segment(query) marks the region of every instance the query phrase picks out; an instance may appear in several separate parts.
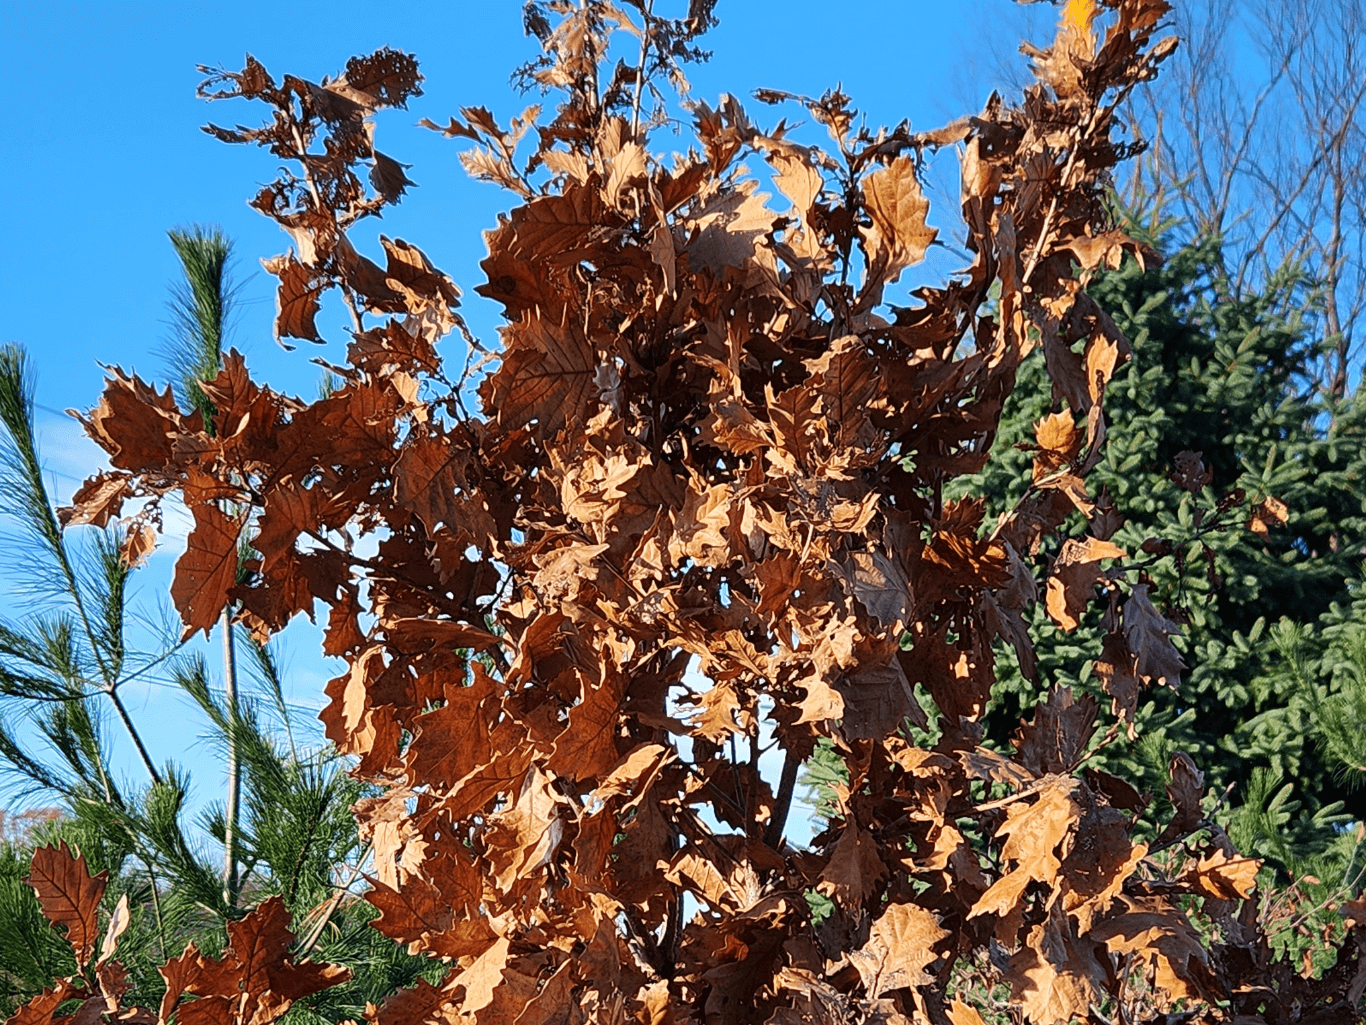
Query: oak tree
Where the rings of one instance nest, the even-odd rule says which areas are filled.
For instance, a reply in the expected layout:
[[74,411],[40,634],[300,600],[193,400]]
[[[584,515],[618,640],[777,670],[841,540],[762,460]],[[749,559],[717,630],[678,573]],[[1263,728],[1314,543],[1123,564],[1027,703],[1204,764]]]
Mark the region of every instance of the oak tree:
[[[1122,516],[1086,483],[1104,456],[1106,387],[1130,346],[1085,288],[1096,268],[1153,256],[1116,226],[1103,198],[1110,170],[1133,149],[1118,137],[1115,110],[1176,45],[1159,38],[1165,0],[1071,0],[1052,46],[1031,51],[1038,80],[1013,107],[995,96],[982,112],[931,133],[868,129],[839,90],[814,98],[762,91],[759,101],[794,105],[828,131],[828,144],[807,143],[784,122],[765,129],[733,98],[691,106],[695,144],[670,158],[656,154],[641,101],[654,74],[679,74],[712,10],[705,0],[674,21],[645,4],[555,0],[526,7],[545,54],[526,75],[563,99],[551,116],[532,108],[503,128],[486,109],[466,108],[440,130],[473,143],[465,164],[513,193],[517,205],[488,234],[482,293],[505,312],[496,365],[477,381],[478,410],[436,343],[462,329],[457,287],[412,243],[380,236],[379,262],[359,251],[354,227],[403,196],[407,168],[377,147],[371,115],[418,95],[417,61],[389,49],[351,61],[336,80],[275,79],[257,60],[208,80],[205,95],[256,99],[270,110],[262,126],[209,129],[298,166],[252,200],[290,234],[294,248],[266,264],[278,278],[277,336],[318,342],[320,297],[338,289],[354,321],[338,389],[309,403],[255,382],[237,352],[202,389],[214,410],[187,412],[141,379],[117,370],[85,424],[112,464],[77,496],[79,514],[150,525],[173,496],[195,517],[172,593],[188,633],[213,629],[225,607],[262,638],[324,605],[326,650],[348,665],[327,687],[326,732],[377,793],[354,806],[360,830],[374,844],[374,927],[450,968],[366,1011],[367,1022],[983,1022],[997,991],[1028,1022],[1257,1015],[1347,1022],[1361,993],[1366,903],[1351,902],[1337,964],[1317,978],[1272,957],[1257,926],[1256,861],[1240,855],[1205,813],[1203,775],[1185,753],[1170,761],[1170,815],[1149,841],[1133,836],[1136,790],[1086,763],[1099,746],[1121,741],[1139,692],[1186,671],[1171,638],[1180,632],[1115,536]],[[329,968],[291,962],[275,905],[244,919],[222,963],[188,953],[165,968],[180,1021],[262,1022],[329,976]],[[1005,752],[981,743],[998,637],[1033,662],[1026,612],[1037,601],[1062,628],[1099,605],[1109,707],[1060,687],[1045,695]],[[1042,350],[1051,389],[1022,498],[990,524],[979,496],[945,499],[952,482],[985,467],[1022,359]],[[925,160],[956,144],[971,265],[942,286],[888,293],[937,239],[919,177]],[[797,768],[825,738],[851,766],[830,827],[806,849],[786,840]],[[637,36],[637,63],[608,61],[612,30]],[[237,538],[249,530],[248,580],[237,580]],[[806,898],[823,892],[834,909],[817,927]],[[1189,489],[1208,473],[1192,453],[1180,470]],[[15,1020],[53,1022],[57,996]],[[1036,567],[1042,540],[1057,536],[1058,558]]]

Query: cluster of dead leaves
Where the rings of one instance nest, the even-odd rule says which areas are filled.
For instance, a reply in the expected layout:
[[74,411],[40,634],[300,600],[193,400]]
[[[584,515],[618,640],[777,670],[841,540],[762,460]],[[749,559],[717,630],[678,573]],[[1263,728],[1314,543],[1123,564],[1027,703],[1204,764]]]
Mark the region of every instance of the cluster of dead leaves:
[[[205,390],[215,409],[211,425],[138,379],[116,372],[86,425],[113,465],[79,493],[70,521],[106,523],[137,498],[146,524],[163,496],[179,496],[195,518],[172,593],[189,632],[212,627],[226,605],[262,637],[325,606],[325,649],[349,667],[327,686],[326,734],[379,792],[354,809],[375,854],[371,901],[380,932],[450,965],[444,980],[399,992],[365,1014],[368,1022],[977,1023],[978,1011],[950,995],[956,966],[983,952],[1020,1016],[1039,1025],[1131,1011],[1134,986],[1148,994],[1145,1015],[1254,1016],[1277,1002],[1252,888],[1257,866],[1216,838],[1198,847],[1188,837],[1206,828],[1199,773],[1184,755],[1172,764],[1173,818],[1154,845],[1187,844],[1188,862],[1164,872],[1131,833],[1143,796],[1084,762],[1099,741],[1097,701],[1052,689],[1005,755],[981,744],[998,640],[1035,675],[1026,612],[1038,599],[1064,630],[1097,602],[1109,628],[1095,670],[1113,704],[1108,739],[1132,719],[1143,686],[1180,679],[1175,625],[1123,574],[1118,512],[1086,489],[1106,437],[1105,387],[1131,350],[1083,286],[1092,269],[1145,253],[1109,221],[1103,199],[1108,172],[1132,147],[1115,140],[1115,106],[1174,45],[1152,39],[1169,7],[1164,0],[1069,4],[1057,42],[1033,53],[1040,80],[1015,108],[994,97],[980,114],[930,134],[866,131],[843,93],[793,98],[832,136],[829,151],[756,126],[736,100],[694,106],[695,147],[663,162],[626,118],[586,95],[582,68],[552,122],[531,111],[506,131],[477,108],[447,130],[486,144],[472,169],[511,187],[522,201],[488,236],[482,287],[506,313],[498,365],[479,385],[480,414],[466,414],[434,344],[455,326],[456,288],[411,244],[383,239],[385,269],[358,255],[345,230],[402,192],[402,170],[374,149],[370,112],[416,94],[416,64],[388,51],[353,63],[335,83],[274,82],[256,62],[216,80],[273,108],[267,127],[214,132],[300,162],[305,176],[268,187],[255,203],[291,233],[297,250],[269,264],[280,280],[278,334],[313,339],[318,292],[335,285],[354,303],[357,323],[335,392],[309,404],[256,384],[236,353]],[[1042,346],[1056,409],[1038,423],[1032,485],[1011,514],[987,526],[979,499],[943,501],[944,485],[985,465],[1021,360]],[[936,239],[917,169],[930,152],[953,143],[961,148],[962,212],[972,264],[943,288],[915,288],[911,307],[887,306],[884,292]],[[852,776],[829,829],[805,850],[784,839],[797,769],[824,737],[844,755]],[[604,26],[632,21],[613,3],[550,4],[557,69],[605,52]],[[1331,1021],[1361,992],[1359,915],[1331,986],[1313,998]],[[782,197],[765,195],[740,158],[762,160]],[[806,894],[828,893],[836,911],[816,928]],[[254,556],[239,584],[236,541],[247,530]],[[1190,917],[1196,907],[1216,928],[1209,942]],[[770,746],[784,767],[760,771]],[[371,196],[355,167],[369,160]]]
[[[62,929],[75,957],[77,974],[58,981],[7,1019],[7,1025],[97,1025],[103,1021],[143,1025],[267,1025],[282,1018],[294,1002],[351,978],[343,966],[294,961],[289,953],[295,937],[289,930],[290,916],[279,896],[266,900],[242,920],[228,924],[228,944],[220,959],[206,958],[193,943],[159,970],[167,985],[158,1011],[123,1004],[129,988],[128,971],[115,957],[119,938],[132,921],[127,893],[121,896],[104,924],[101,938],[101,903],[108,881],[107,870],[91,877],[84,856],[73,854],[65,843],[35,850],[29,881],[49,922]],[[97,938],[100,943],[99,957],[93,960]]]

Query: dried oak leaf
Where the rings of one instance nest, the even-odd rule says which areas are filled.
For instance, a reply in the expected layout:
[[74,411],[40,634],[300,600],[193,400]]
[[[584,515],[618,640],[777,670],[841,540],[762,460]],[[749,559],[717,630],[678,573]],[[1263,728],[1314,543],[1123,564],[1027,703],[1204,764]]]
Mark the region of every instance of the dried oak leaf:
[[368,1003],[365,1014],[365,1021],[374,1025],[412,1025],[416,1023],[437,1020],[442,1010],[451,1000],[454,995],[446,987],[449,977],[440,986],[434,985],[425,979],[419,979],[414,986],[396,991],[387,996],[378,1007]]
[[144,522],[135,522],[129,528],[120,546],[120,558],[125,567],[136,568],[144,564],[155,548],[157,534],[155,528]]
[[845,700],[839,691],[829,685],[821,675],[813,675],[796,682],[806,689],[806,695],[797,706],[802,710],[796,724],[842,719],[845,711]]
[[1107,772],[1088,766],[1085,770],[1085,776],[1093,791],[1104,796],[1110,806],[1123,810],[1140,812],[1147,808],[1151,800],[1150,794],[1140,792],[1128,782]]
[[364,93],[373,107],[388,106],[405,107],[409,99],[423,94],[420,84],[423,79],[417,59],[413,55],[383,46],[369,55],[349,58],[344,73],[331,84]]
[[413,719],[415,736],[405,755],[404,764],[409,779],[440,789],[450,788],[492,757],[491,728],[497,712],[482,706],[493,693],[497,683],[486,673],[477,672],[471,686],[446,686],[442,706],[426,712]]
[[506,432],[529,425],[536,438],[550,438],[569,420],[581,420],[594,392],[594,376],[600,361],[590,343],[576,325],[568,321],[556,325],[543,317],[529,316],[503,329],[504,348],[501,367],[482,383],[479,390],[484,407]]
[[415,304],[410,304],[407,299],[376,263],[359,252],[346,236],[338,237],[333,263],[337,274],[344,286],[353,292],[365,310],[374,313],[400,313],[412,310]]
[[[54,986],[39,993],[5,1020],[5,1025],[54,1025],[54,1015],[62,1004],[73,999],[85,999],[89,991],[66,978],[57,980]],[[66,1015],[58,1021],[67,1022]],[[98,1018],[89,1019],[94,1024]]]
[[460,290],[449,276],[436,268],[418,247],[401,239],[392,239],[380,234],[379,240],[386,254],[385,282],[391,287],[410,294],[408,306],[412,312],[419,312],[412,301],[412,297],[453,310],[459,306]]
[[[281,896],[271,896],[241,920],[227,923],[229,944],[220,960],[207,959],[190,943],[184,953],[160,970],[169,985],[161,1007],[164,1020],[173,1009],[180,1025],[269,1025],[279,1019],[295,1001],[350,979],[351,971],[339,965],[292,961],[289,951],[296,937],[289,929],[290,915]],[[177,1002],[187,993],[199,998],[177,1007]]]
[[1056,95],[1065,101],[1079,101],[1085,94],[1086,79],[1083,73],[1091,64],[1095,54],[1096,36],[1091,26],[1097,11],[1096,0],[1069,0],[1063,10],[1056,39],[1045,51],[1026,43],[1021,50],[1033,59],[1035,76],[1052,88]]
[[676,852],[675,843],[676,830],[661,810],[658,799],[651,795],[639,803],[635,816],[619,831],[624,834],[619,843],[614,840],[618,831],[616,815],[608,815],[611,830],[612,852],[617,858],[610,876],[610,891],[615,898],[634,910],[642,921],[653,926],[664,922],[668,908],[668,898],[661,892],[658,866],[661,862],[668,863]]
[[784,241],[798,258],[823,265],[825,261],[825,254],[819,234],[813,227],[812,209],[824,186],[823,178],[812,162],[811,154],[800,147],[768,140],[759,142],[760,148],[768,150],[767,159],[774,171],[773,182],[793,206],[793,212],[801,223],[800,237],[790,229],[785,231]]
[[723,680],[716,683],[700,696],[694,705],[698,710],[692,718],[691,726],[694,734],[717,744],[732,735],[745,732],[736,720],[736,714],[742,711],[733,681]]
[[1202,463],[1202,452],[1183,451],[1176,455],[1171,479],[1184,490],[1196,495],[1213,480],[1213,473]]
[[970,777],[1009,785],[1021,789],[1035,782],[1035,777],[1021,765],[1015,761],[987,748],[980,747],[973,750],[958,751],[958,760]]
[[[491,1007],[498,999],[507,995],[500,991],[508,965],[510,941],[502,936],[465,967],[453,982],[464,987],[464,998],[459,1005],[462,1013],[470,1016],[476,1021],[484,1020],[515,1022],[522,1008],[518,1007],[514,1009]],[[496,1014],[497,1010],[503,1010],[503,1015]],[[490,1013],[479,1014],[489,1008]]]
[[1213,847],[1196,861],[1191,862],[1182,873],[1178,880],[1191,886],[1194,891],[1205,896],[1227,901],[1241,900],[1250,897],[1256,885],[1256,878],[1262,864],[1260,859],[1231,856],[1219,847]]
[[323,341],[316,328],[314,319],[320,308],[320,296],[331,284],[330,279],[317,273],[314,269],[296,260],[291,253],[261,261],[263,268],[279,279],[276,300],[275,338],[283,344],[284,337],[294,337],[318,343]]
[[173,460],[175,438],[191,428],[177,406],[169,386],[160,393],[136,376],[130,376],[114,367],[98,406],[87,416],[73,413],[81,422],[86,433],[109,455],[111,465],[118,469],[140,472],[160,470]]
[[663,745],[646,743],[639,745],[623,756],[615,767],[602,778],[592,793],[593,799],[605,802],[612,798],[630,793],[636,796],[623,807],[630,808],[639,803],[661,768],[675,757],[672,751]]
[[[849,1001],[844,995],[810,969],[787,966],[779,970],[775,977],[773,987],[775,994],[790,1001],[792,1005],[776,1007],[763,1025],[842,1025],[848,1018]],[[648,1017],[641,1020],[651,1025],[660,1025],[673,1019],[662,1014],[658,1017]]]
[[792,202],[794,212],[800,217],[804,218],[821,192],[824,184],[822,177],[812,162],[811,152],[784,140],[763,139],[756,142],[760,149],[766,152],[766,158],[774,169],[773,181],[785,197]]
[[1056,885],[1058,871],[1062,863],[1055,850],[1077,823],[1082,810],[1070,796],[1070,781],[1062,780],[1045,788],[1037,801],[1031,803],[1021,800],[1008,806],[1005,821],[997,831],[997,837],[1007,837],[1002,847],[1002,861],[1014,862],[1014,867],[999,878],[974,905],[968,918],[992,913],[1014,924],[1025,891],[1031,882],[1040,882],[1050,886]]
[[251,546],[261,554],[265,566],[269,568],[278,562],[288,564],[300,536],[310,533],[321,533],[329,527],[339,526],[347,508],[337,500],[337,496],[320,487],[305,488],[296,480],[287,480],[266,491],[263,511]]
[[44,915],[53,924],[64,928],[78,966],[83,968],[92,957],[98,935],[98,907],[108,882],[108,870],[91,877],[84,855],[74,855],[64,840],[57,847],[40,847],[34,851],[27,883],[36,893]]
[[1133,844],[1129,837],[1130,819],[1118,809],[1093,801],[1089,789],[1081,788],[1077,796],[1086,808],[1071,840],[1060,871],[1063,881],[1060,905],[1075,920],[1079,934],[1087,932],[1096,919],[1105,913],[1148,851],[1147,844]]
[[867,343],[860,336],[850,334],[835,339],[819,357],[802,361],[809,374],[812,387],[821,398],[821,411],[833,424],[832,435],[837,445],[848,443],[856,447],[868,439],[866,429],[870,407],[876,404],[878,395],[885,387],[877,362],[870,354]]
[[613,674],[605,674],[605,679],[593,686],[585,680],[581,700],[569,710],[567,726],[555,741],[554,752],[545,765],[558,775],[577,780],[590,779],[608,773],[617,765],[619,758],[616,739],[622,696],[618,685],[613,679]]
[[488,949],[497,939],[486,916],[477,910],[483,894],[481,870],[462,854],[445,854],[433,859],[423,867],[439,874],[439,884],[424,874],[408,873],[401,876],[397,888],[375,880],[364,898],[381,912],[372,925],[381,934],[407,945],[409,952],[415,954],[425,952],[435,957],[454,958],[476,957]]
[[[120,962],[101,959],[94,968],[100,991],[99,997],[91,997],[91,1002],[99,1004],[98,1009],[91,1009],[94,1014],[107,1014],[123,1025],[157,1025],[156,1016],[146,1009],[135,1007],[122,1008],[122,1002],[130,987],[129,972]],[[81,1010],[70,1025],[81,1025],[81,1013],[89,1013]]]
[[1116,901],[1121,911],[1091,929],[1088,938],[1103,943],[1112,954],[1137,954],[1141,963],[1155,965],[1154,982],[1167,998],[1200,1000],[1214,997],[1217,990],[1201,937],[1184,913],[1164,898],[1136,897],[1121,894]]
[[195,525],[188,538],[186,551],[177,561],[171,591],[173,601],[185,626],[183,637],[187,638],[202,629],[207,635],[217,622],[229,598],[229,592],[237,581],[239,540],[243,523],[226,515],[213,503],[196,503],[191,507]]
[[813,470],[816,463],[816,450],[827,442],[827,422],[819,413],[820,395],[812,388],[802,384],[776,393],[770,383],[765,388],[765,397],[770,428],[777,442],[777,447],[768,452],[769,460],[786,473],[801,473]]
[[416,184],[406,177],[405,172],[411,165],[400,162],[376,150],[373,155],[374,162],[370,174],[370,181],[376,192],[388,203],[398,203],[408,187]]
[[[543,972],[537,962],[529,961],[522,977],[522,985],[530,989],[531,994],[516,1012],[516,1025],[587,1025],[592,1021],[601,1019],[592,1002],[592,986],[577,999],[573,992],[585,980],[596,983],[601,990],[616,991],[611,982],[600,979],[591,969],[581,965],[576,959],[570,958],[563,961],[548,978],[542,978]],[[516,1002],[508,1002],[515,1008],[524,994],[519,993]],[[609,1004],[614,1008],[620,1006],[618,997]]]
[[916,904],[890,904],[872,926],[867,943],[860,949],[850,953],[849,959],[863,980],[869,999],[877,999],[891,990],[924,985],[934,981],[924,969],[939,957],[933,947],[951,934],[939,925],[938,916]]
[[1109,973],[1095,956],[1095,944],[1091,937],[1078,938],[1065,912],[1055,903],[1045,922],[1033,927],[1021,949],[1010,958],[1005,980],[1011,986],[1011,999],[1019,1004],[1027,1020],[1036,1025],[1061,1025],[1085,1018],[1090,1007],[1100,1002],[1108,987]]
[[132,481],[128,473],[116,472],[102,472],[86,480],[72,497],[72,505],[58,509],[58,518],[63,527],[85,524],[103,527],[119,516],[123,502],[129,495],[132,489]]
[[438,802],[432,814],[445,816],[452,820],[461,820],[482,810],[492,801],[518,788],[532,762],[534,749],[524,742],[520,727],[508,726],[503,730],[495,730],[491,742],[493,754],[488,762],[477,767],[451,787],[450,792]]
[[1112,543],[1088,536],[1082,539],[1068,538],[1064,543],[1050,571],[1046,588],[1046,607],[1050,617],[1066,632],[1074,631],[1080,623],[1079,617],[1093,598],[1095,585],[1103,579],[1099,564],[1106,559],[1124,558],[1127,552]]
[[741,911],[752,901],[746,900],[744,893],[736,893],[726,876],[714,862],[694,847],[684,846],[669,862],[663,873],[665,879],[674,885],[687,890],[708,903],[715,911],[731,914]]
[[763,1006],[763,994],[770,986],[783,957],[785,943],[796,920],[805,917],[806,911],[797,912],[791,893],[769,893],[740,913],[724,918],[712,926],[696,930],[686,948],[698,964],[697,978],[708,990],[697,1019],[724,1025],[739,1025],[759,1019],[763,1012],[756,1014],[756,1005]]
[[851,552],[846,555],[847,561],[840,567],[850,592],[883,627],[898,630],[908,621],[910,603],[909,584],[900,566],[881,552],[875,550],[866,552]]
[[1284,525],[1288,519],[1288,505],[1273,496],[1267,496],[1256,505],[1248,522],[1248,529],[1263,539],[1269,538],[1272,529]]
[[1132,251],[1142,266],[1145,261],[1145,255],[1142,248],[1121,231],[1111,230],[1095,236],[1086,235],[1073,237],[1067,241],[1066,248],[1073,252],[1084,270],[1092,270],[1103,264],[1110,269],[1119,269],[1125,251]]
[[1204,775],[1186,752],[1178,752],[1172,759],[1169,766],[1170,780],[1165,790],[1174,809],[1173,818],[1155,841],[1160,844],[1175,837],[1182,836],[1196,829],[1203,818],[1201,803],[1204,793]]
[[167,985],[160,1005],[159,1018],[161,1022],[169,1021],[172,1014],[196,968],[196,962],[200,955],[196,946],[190,941],[180,955],[168,958],[165,964],[156,969]]
[[585,186],[570,186],[560,195],[540,196],[517,208],[498,228],[484,233],[489,255],[479,264],[488,277],[487,283],[476,288],[477,292],[504,304],[507,317],[515,322],[527,313],[540,309],[540,319],[566,310],[557,279],[563,268],[583,262],[603,259],[597,239],[620,222],[620,217],[604,208],[598,190]]
[[863,230],[867,250],[870,282],[895,282],[903,270],[920,262],[937,235],[937,230],[926,225],[929,203],[922,192],[913,159],[903,156],[865,178],[862,184],[864,207],[873,224]]
[[1079,453],[1084,439],[1083,434],[1077,430],[1073,414],[1066,409],[1056,413],[1046,415],[1034,424],[1034,430],[1037,448],[1033,466],[1033,479],[1037,480],[1071,463]]
[[447,652],[457,649],[487,650],[498,646],[503,639],[480,627],[450,620],[421,617],[383,618],[378,624],[385,634],[390,651],[401,656],[414,656],[428,652]]
[[688,234],[688,242],[679,252],[687,258],[689,268],[696,273],[705,269],[721,279],[728,268],[753,269],[754,262],[773,263],[771,255],[762,245],[774,226],[775,214],[765,205],[769,194],[757,192],[757,182],[747,181],[732,189],[716,193],[696,209],[677,221]]
[[847,673],[839,682],[839,692],[844,705],[843,732],[847,739],[882,739],[894,733],[908,718],[920,728],[927,728],[928,718],[916,699],[900,660],[907,653],[899,652],[885,664],[863,663]]
[[392,709],[376,708],[370,701],[369,686],[384,668],[383,645],[372,645],[351,657],[349,671],[328,682],[324,690],[329,702],[318,717],[324,726],[326,735],[342,753],[369,757],[377,748],[387,759],[390,743],[398,745],[399,728],[392,716]]
[[664,296],[672,297],[676,295],[677,279],[677,251],[673,234],[661,211],[657,212],[658,220],[651,231],[650,240],[650,253],[652,261],[659,267],[663,277],[664,290],[657,301],[662,305]]
[[1110,632],[1105,635],[1101,653],[1094,663],[1094,670],[1105,692],[1112,697],[1111,714],[1124,723],[1130,740],[1136,736],[1135,723],[1138,699],[1142,686],[1136,672],[1136,660],[1121,632]]
[[1000,589],[983,593],[980,600],[984,624],[990,632],[1011,644],[1015,652],[1022,674],[1029,680],[1037,682],[1037,654],[1023,614],[1038,598],[1038,586],[1032,570],[1008,541],[1005,545],[1011,576],[1008,584]]
[[[1070,407],[1077,412],[1088,410],[1090,405],[1090,392],[1084,354],[1075,352],[1062,332],[1059,320],[1050,316],[1040,317],[1036,324],[1042,335],[1044,359],[1048,375],[1052,383],[1052,393],[1054,400],[1065,399]],[[1060,300],[1059,305],[1063,304],[1067,300]]]
[[99,963],[103,964],[109,960],[116,951],[119,938],[128,927],[131,921],[131,914],[127,893],[121,895],[109,919],[101,945]]
[[[1343,902],[1341,913],[1346,921],[1349,932],[1342,942],[1344,951],[1349,941],[1354,942],[1358,952],[1366,948],[1366,894],[1360,894],[1355,898]],[[1356,973],[1348,985],[1345,996],[1350,1005],[1359,1006],[1363,996],[1366,995],[1366,961],[1359,958]],[[1340,953],[1339,965],[1346,959]]]
[[1148,584],[1138,584],[1133,587],[1130,598],[1123,607],[1124,633],[1127,645],[1136,658],[1136,673],[1148,682],[1162,682],[1174,688],[1180,685],[1182,672],[1186,667],[1180,655],[1169,638],[1181,633],[1183,627],[1158,613],[1148,596]]
[[500,891],[510,894],[518,883],[531,878],[549,865],[559,847],[564,834],[566,800],[554,788],[554,778],[534,766],[526,773],[519,793],[513,803],[487,818],[488,874]]
[[414,373],[439,373],[441,362],[430,334],[404,318],[391,318],[384,326],[353,334],[347,350],[347,361],[359,368],[378,373],[386,365],[399,367]]
[[1046,700],[1037,706],[1033,721],[1021,725],[1011,742],[1018,752],[1017,761],[1037,776],[1053,773],[1068,773],[1079,761],[1096,728],[1095,723],[1098,709],[1096,700],[1091,694],[1074,701],[1071,689],[1064,686],[1054,686]]
[[1094,512],[1089,516],[1091,534],[1102,540],[1110,540],[1126,521],[1116,507],[1110,494],[1108,485],[1104,485],[1094,504]]
[[939,519],[935,522],[931,545],[923,550],[921,564],[911,582],[915,595],[923,601],[956,593],[961,589],[980,587],[998,588],[1008,584],[1013,576],[1005,544],[992,538],[978,538],[986,502],[978,496],[945,502]]
[[876,891],[879,883],[887,874],[887,869],[879,855],[879,847],[876,840],[856,823],[849,821],[831,855],[830,860],[822,872],[818,888],[833,897],[835,901],[846,907],[857,907]]
[[[1080,293],[1075,310],[1083,314],[1089,336],[1084,352],[1087,378],[1087,410],[1101,401],[1107,384],[1112,378],[1116,369],[1132,358],[1133,353],[1128,341],[1108,314],[1085,293]],[[1088,437],[1092,434],[1088,416]]]
[[985,1021],[976,1009],[956,998],[955,998],[947,1010],[947,1015],[952,1025],[986,1025]]
[[345,656],[364,647],[368,637],[360,628],[359,615],[362,610],[358,594],[352,585],[342,588],[342,596],[330,609],[323,644],[323,653],[330,656]]
[[[647,151],[638,143],[633,141],[627,143],[617,152],[610,159],[602,189],[603,199],[610,207],[622,209],[621,192],[629,184],[647,176]],[[630,213],[629,209],[622,212]]]

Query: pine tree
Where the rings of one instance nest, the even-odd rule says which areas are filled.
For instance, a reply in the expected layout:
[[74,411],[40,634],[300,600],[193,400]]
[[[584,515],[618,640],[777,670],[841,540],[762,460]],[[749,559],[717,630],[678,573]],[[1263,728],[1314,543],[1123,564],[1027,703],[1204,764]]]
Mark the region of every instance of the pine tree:
[[[366,794],[330,747],[310,748],[297,742],[273,651],[246,639],[247,670],[257,683],[254,696],[215,691],[204,658],[180,654],[172,638],[151,654],[140,653],[127,635],[131,576],[146,553],[138,525],[126,526],[109,516],[64,533],[46,488],[33,417],[35,384],[22,348],[0,349],[0,443],[6,477],[4,513],[13,532],[11,552],[23,557],[0,584],[10,589],[43,586],[36,612],[0,623],[0,754],[10,797],[35,794],[60,801],[61,812],[0,843],[0,1017],[76,968],[68,945],[51,930],[27,881],[34,847],[66,843],[83,854],[91,871],[111,874],[103,902],[110,910],[126,895],[133,915],[119,946],[130,971],[131,997],[154,1006],[166,984],[155,968],[191,941],[209,955],[224,947],[224,927],[273,893],[284,897],[304,952],[349,967],[351,980],[299,1003],[290,1011],[290,1022],[331,1022],[360,1014],[366,1004],[431,972],[430,966],[367,926],[375,910],[352,893],[368,852],[349,809]],[[206,733],[236,765],[225,802],[211,803],[196,825],[186,820],[191,776],[176,764],[155,765],[120,691],[124,684],[163,662],[203,714]],[[170,234],[187,274],[171,305],[179,337],[169,354],[185,409],[213,412],[197,382],[214,375],[231,291],[223,274],[231,246],[219,233],[194,229]],[[142,781],[120,779],[112,767],[106,720],[111,710],[133,741],[146,775]],[[213,868],[211,842],[231,850],[228,872]]]

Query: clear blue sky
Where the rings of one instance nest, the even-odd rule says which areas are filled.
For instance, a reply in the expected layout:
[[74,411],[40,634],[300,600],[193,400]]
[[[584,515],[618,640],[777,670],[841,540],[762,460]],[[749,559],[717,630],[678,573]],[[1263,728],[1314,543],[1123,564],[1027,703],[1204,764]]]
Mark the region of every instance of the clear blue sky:
[[[261,184],[275,177],[275,163],[264,151],[219,143],[198,130],[205,121],[256,123],[261,112],[239,101],[209,105],[195,98],[197,63],[238,69],[249,51],[278,78],[286,72],[314,80],[339,71],[348,57],[386,45],[416,53],[426,74],[425,93],[406,110],[381,113],[377,137],[384,151],[414,166],[408,173],[419,185],[382,223],[360,225],[352,238],[365,251],[380,231],[416,242],[463,287],[475,333],[492,341],[497,318],[471,290],[483,280],[476,265],[485,252],[480,233],[509,202],[494,186],[469,181],[457,162],[460,145],[413,126],[423,116],[441,123],[462,105],[486,105],[504,121],[534,99],[517,96],[507,84],[510,70],[535,54],[534,41],[522,36],[519,0],[482,2],[318,3],[20,2],[7,3],[0,91],[7,99],[7,127],[0,144],[7,198],[0,208],[0,341],[25,344],[37,366],[40,435],[55,491],[64,501],[80,479],[99,468],[100,454],[58,410],[93,406],[101,388],[103,361],[164,381],[165,298],[177,270],[165,231],[194,221],[218,223],[236,240],[244,300],[232,339],[256,374],[283,390],[312,395],[319,375],[310,356],[341,360],[346,338],[341,316],[319,318],[328,346],[283,353],[272,340],[273,290],[258,261],[286,249],[287,237],[245,203]],[[1046,42],[1056,13],[1046,5],[1023,9],[1009,0],[791,0],[779,5],[757,0],[720,0],[720,28],[706,40],[714,59],[689,73],[697,99],[767,87],[815,95],[840,82],[873,125],[908,119],[925,129],[977,109],[1000,79],[1002,61],[1032,21],[1035,41]],[[127,696],[159,762],[175,757],[202,776],[199,787],[215,790],[217,766],[196,739],[201,729],[185,698],[155,682],[131,686]],[[324,681],[334,673],[305,634],[289,638],[290,700],[317,709]],[[162,605],[179,542],[171,538],[138,579],[147,606]],[[751,113],[767,124],[781,115],[751,102]],[[660,7],[685,8],[681,0],[662,0]]]

